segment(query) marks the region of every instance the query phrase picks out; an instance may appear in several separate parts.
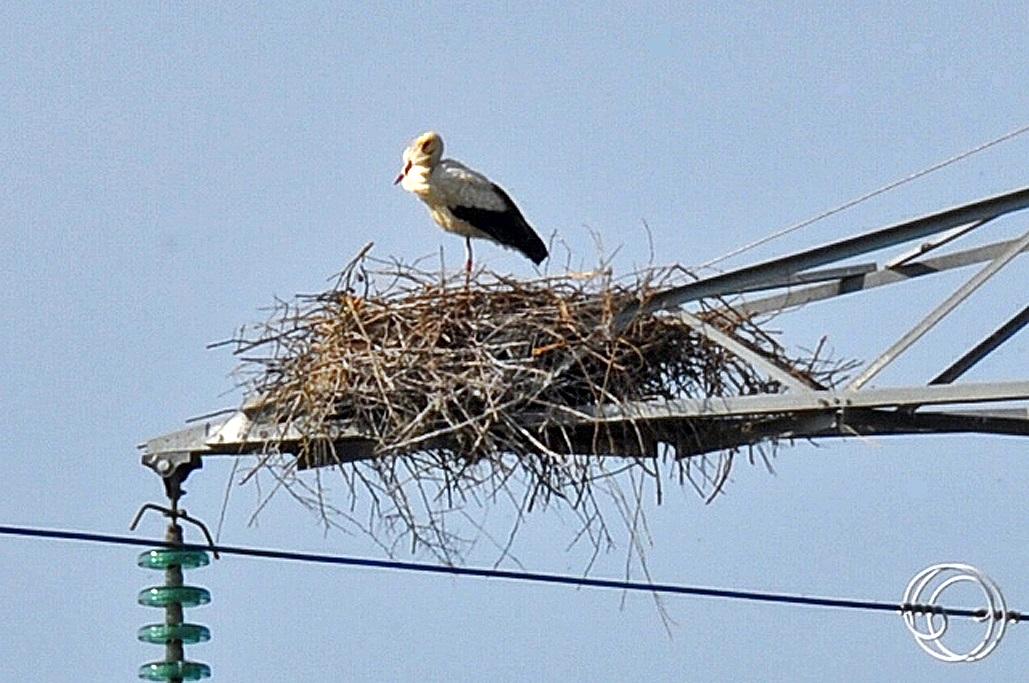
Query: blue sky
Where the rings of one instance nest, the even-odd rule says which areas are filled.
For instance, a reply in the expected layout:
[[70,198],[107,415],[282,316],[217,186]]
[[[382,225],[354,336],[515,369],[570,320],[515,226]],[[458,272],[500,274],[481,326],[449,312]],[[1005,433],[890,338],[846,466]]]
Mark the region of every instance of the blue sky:
[[[416,200],[391,185],[407,140],[430,127],[443,133],[449,154],[487,172],[509,190],[541,233],[556,233],[583,265],[593,263],[595,230],[624,272],[649,260],[645,220],[659,261],[694,265],[1029,122],[1029,15],[1023,3],[706,5],[392,4],[6,4],[0,7],[0,311],[0,412],[3,428],[0,523],[124,532],[139,504],[163,498],[158,479],[139,465],[136,443],[180,427],[187,417],[234,404],[231,355],[204,345],[228,336],[276,297],[317,290],[368,240],[379,255],[411,259],[444,250],[455,267],[464,258],[461,241],[438,232]],[[190,649],[190,657],[210,663],[218,680],[686,680],[1016,680],[1024,670],[1026,634],[1017,626],[995,654],[977,666],[941,666],[919,651],[897,617],[679,598],[665,601],[675,625],[669,639],[650,598],[595,591],[227,559],[191,577],[213,591],[214,603],[190,615],[213,630],[213,641]],[[773,474],[741,462],[724,497],[707,507],[687,490],[648,510],[655,535],[649,563],[655,581],[893,600],[925,565],[952,560],[977,564],[998,580],[1014,608],[1028,610],[1025,440],[981,437],[862,439],[782,449]],[[135,629],[157,616],[134,604],[135,592],[158,578],[136,568],[133,550],[0,539],[0,662],[18,680],[126,680],[158,650],[135,642]],[[1028,184],[1029,134],[724,264],[738,265]],[[775,321],[793,344],[812,346],[824,334],[839,355],[869,360],[972,273],[964,272],[892,291],[815,307]],[[874,383],[877,387],[923,382],[1025,304],[1026,266],[1017,262]],[[361,536],[324,532],[312,516],[282,496],[250,526],[256,493],[246,486],[231,495],[224,542],[368,556],[381,553]],[[581,572],[583,554],[563,550],[576,528],[567,514],[531,514],[514,551],[528,570]],[[187,510],[216,521],[232,463],[213,459],[188,482]],[[1025,377],[1027,343],[1024,332],[973,372],[971,380]],[[491,268],[527,278],[532,269],[517,255],[480,246],[477,257]],[[596,576],[621,576],[626,550],[622,543],[595,567]],[[1025,216],[1014,216],[995,233],[1011,237],[1025,229]],[[158,536],[162,524],[153,518],[141,532]],[[494,560],[485,547],[471,562]]]

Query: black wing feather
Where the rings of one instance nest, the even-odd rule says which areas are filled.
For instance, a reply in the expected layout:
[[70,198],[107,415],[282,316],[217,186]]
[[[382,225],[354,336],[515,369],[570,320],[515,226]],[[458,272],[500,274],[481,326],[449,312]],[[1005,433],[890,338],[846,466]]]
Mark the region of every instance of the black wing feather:
[[500,211],[457,205],[448,207],[455,217],[466,222],[485,233],[498,243],[517,250],[538,265],[548,256],[545,244],[524,218],[519,209],[503,189],[493,183],[492,188],[504,201],[506,207]]

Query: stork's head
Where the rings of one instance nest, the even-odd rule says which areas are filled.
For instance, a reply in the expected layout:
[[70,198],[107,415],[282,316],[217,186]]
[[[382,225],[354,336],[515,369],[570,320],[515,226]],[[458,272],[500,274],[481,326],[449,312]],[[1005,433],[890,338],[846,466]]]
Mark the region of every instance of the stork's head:
[[399,183],[405,179],[412,170],[417,167],[429,171],[439,163],[443,152],[443,141],[439,134],[433,131],[428,131],[415,138],[404,151],[403,156],[404,165],[402,170],[395,180],[394,184]]

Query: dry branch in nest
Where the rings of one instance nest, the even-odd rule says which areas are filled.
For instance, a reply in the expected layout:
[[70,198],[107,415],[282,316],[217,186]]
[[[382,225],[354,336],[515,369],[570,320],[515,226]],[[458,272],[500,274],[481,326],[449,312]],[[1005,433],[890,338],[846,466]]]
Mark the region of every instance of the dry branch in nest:
[[[591,421],[583,410],[596,406],[682,398],[721,397],[780,391],[780,386],[690,328],[681,318],[667,314],[642,315],[618,331],[612,320],[629,302],[644,302],[656,292],[691,279],[681,267],[653,268],[616,280],[607,269],[523,281],[485,272],[446,278],[413,265],[373,260],[364,251],[342,271],[330,291],[276,304],[267,323],[244,329],[235,342],[250,411],[300,437],[287,447],[293,458],[271,448],[259,459],[259,469],[271,470],[277,483],[333,524],[339,515],[370,532],[388,548],[402,539],[427,547],[449,562],[465,542],[448,521],[470,503],[511,501],[517,522],[528,509],[558,503],[572,510],[583,523],[579,535],[597,548],[611,542],[601,499],[611,501],[633,533],[644,479],[654,479],[659,493],[668,472],[708,497],[720,490],[734,459],[746,441],[709,455],[701,442],[717,436],[686,423],[662,428],[630,421],[613,426]],[[772,336],[722,303],[697,315],[814,386],[832,386],[847,368],[818,360],[790,357]],[[304,466],[338,463],[350,500],[345,509],[330,501],[324,475],[300,476]],[[369,521],[354,519],[355,502],[367,493]],[[327,434],[361,435],[354,439],[326,438]],[[365,457],[356,460],[347,443]]]

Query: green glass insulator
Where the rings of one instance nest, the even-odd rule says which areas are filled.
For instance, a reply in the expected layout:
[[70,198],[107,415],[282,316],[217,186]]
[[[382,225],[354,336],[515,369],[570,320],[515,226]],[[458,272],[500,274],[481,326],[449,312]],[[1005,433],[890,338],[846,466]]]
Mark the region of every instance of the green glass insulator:
[[200,606],[210,602],[210,593],[206,589],[193,586],[154,586],[142,590],[138,596],[138,603],[143,606],[160,607],[165,607],[170,604],[178,603],[187,608]]
[[158,570],[165,569],[171,566],[180,566],[184,569],[193,569],[209,565],[209,559],[207,553],[199,550],[164,548],[150,549],[140,554],[137,561],[139,567]]
[[194,644],[210,640],[210,630],[206,627],[201,625],[185,623],[187,624],[151,624],[141,627],[138,632],[138,640],[145,642],[159,645],[174,641],[180,641],[184,644]]
[[169,681],[173,680],[194,681],[210,677],[211,671],[208,665],[196,662],[183,661],[181,662],[153,662],[145,664],[139,668],[139,678],[151,681]]

